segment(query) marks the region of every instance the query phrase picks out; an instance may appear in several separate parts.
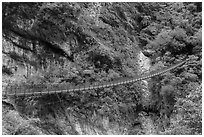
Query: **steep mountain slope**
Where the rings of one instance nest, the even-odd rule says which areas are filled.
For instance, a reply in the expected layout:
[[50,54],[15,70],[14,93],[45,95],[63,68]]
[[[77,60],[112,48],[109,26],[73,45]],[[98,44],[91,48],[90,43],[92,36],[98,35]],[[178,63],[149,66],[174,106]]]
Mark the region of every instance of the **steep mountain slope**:
[[[2,67],[3,77],[2,81],[4,88],[16,85],[29,89],[29,85],[38,84],[47,87],[54,83],[66,84],[75,86],[84,84],[88,85],[93,84],[97,84],[139,75],[142,73],[141,64],[139,56],[141,52],[151,60],[148,65],[151,65],[150,71],[157,70],[175,63],[187,57],[192,58],[191,62],[179,67],[173,71],[163,75],[155,77],[151,80],[144,83],[145,87],[141,86],[141,82],[123,85],[101,89],[50,95],[12,98],[8,98],[3,101],[3,134],[153,134],[201,134],[201,108],[199,107],[201,95],[201,89],[194,91],[190,88],[201,86],[202,76],[201,62],[202,56],[201,52],[202,46],[202,7],[201,3],[47,3],[18,3],[4,2],[2,5],[2,46],[3,62]],[[192,112],[197,121],[186,119],[184,115],[181,119],[175,119],[182,116],[184,111]],[[193,129],[191,122],[196,124],[197,128]],[[192,102],[196,100],[192,106],[185,102]],[[181,125],[183,119],[185,124]],[[193,92],[198,96],[193,96]]]

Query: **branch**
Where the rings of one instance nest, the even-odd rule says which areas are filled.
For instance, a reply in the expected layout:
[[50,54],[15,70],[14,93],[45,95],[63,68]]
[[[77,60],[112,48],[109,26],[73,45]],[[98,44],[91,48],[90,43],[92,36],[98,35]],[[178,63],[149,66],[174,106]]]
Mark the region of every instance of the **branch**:
[[12,39],[5,35],[3,37],[9,41],[14,45],[19,48],[33,52],[33,50],[31,48],[23,46],[23,45],[18,44],[12,40]]

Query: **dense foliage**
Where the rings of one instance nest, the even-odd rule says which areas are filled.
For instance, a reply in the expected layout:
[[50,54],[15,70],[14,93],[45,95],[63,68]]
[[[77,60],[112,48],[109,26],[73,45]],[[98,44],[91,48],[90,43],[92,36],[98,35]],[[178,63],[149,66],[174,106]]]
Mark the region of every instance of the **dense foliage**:
[[[138,83],[93,91],[76,92],[51,96],[49,95],[41,97],[21,98],[16,99],[16,105],[19,112],[27,117],[41,119],[36,122],[31,121],[31,126],[27,128],[32,130],[35,126],[44,129],[40,131],[36,129],[31,133],[26,133],[16,130],[14,134],[77,134],[73,127],[69,130],[65,131],[64,127],[67,126],[62,119],[58,118],[63,115],[68,118],[67,114],[72,113],[80,117],[81,123],[85,121],[97,127],[101,127],[100,121],[102,117],[108,117],[110,122],[122,124],[118,127],[118,134],[146,134],[133,128],[139,120],[139,114],[142,110],[149,115],[154,114],[154,122],[162,129],[158,129],[160,134],[201,134],[201,121],[202,104],[201,100],[202,62],[202,3],[87,3],[15,3],[7,2],[2,4],[2,18],[3,54],[8,60],[2,67],[4,77],[13,77],[18,78],[14,82],[19,85],[32,84],[43,84],[47,86],[51,83],[66,83],[77,85],[85,83],[90,84],[95,84],[105,81],[109,81],[122,77],[129,77],[139,74],[138,61],[137,55],[141,51],[152,60],[152,70],[160,69],[165,66],[175,63],[187,57],[191,58],[188,64],[180,67],[176,70],[154,78],[149,83],[149,91],[152,93],[149,105],[142,104],[142,86]],[[26,74],[15,75],[21,67],[26,68]],[[11,112],[4,118],[9,121]],[[105,134],[104,130],[101,134]]]

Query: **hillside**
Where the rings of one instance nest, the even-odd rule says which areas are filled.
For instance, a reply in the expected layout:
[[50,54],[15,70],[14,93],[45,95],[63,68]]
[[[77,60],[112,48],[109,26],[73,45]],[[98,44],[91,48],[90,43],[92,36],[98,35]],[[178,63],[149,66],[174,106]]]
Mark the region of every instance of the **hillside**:
[[[34,134],[38,135],[69,134],[75,135],[94,134],[122,134],[131,135],[148,134],[189,135],[202,134],[202,22],[202,3],[195,2],[191,3],[127,3],[123,2],[119,3],[62,3],[58,2],[50,3],[20,3],[2,2],[2,56],[3,60],[2,67],[2,77],[3,92],[11,89],[15,92],[21,90],[25,93],[30,90],[39,91],[46,89],[52,90],[62,88],[69,89],[72,87],[89,87],[90,90],[85,90],[73,92],[40,95],[36,96],[23,96],[19,97],[9,96],[2,99],[3,110],[2,115],[2,134],[13,134],[24,135]],[[141,76],[144,73],[150,73],[155,71],[159,71],[186,59],[188,57],[189,61],[173,70],[161,75],[156,76],[148,80],[114,86],[106,86],[106,88],[90,88],[93,85],[116,83],[118,81],[122,82],[128,79]]]

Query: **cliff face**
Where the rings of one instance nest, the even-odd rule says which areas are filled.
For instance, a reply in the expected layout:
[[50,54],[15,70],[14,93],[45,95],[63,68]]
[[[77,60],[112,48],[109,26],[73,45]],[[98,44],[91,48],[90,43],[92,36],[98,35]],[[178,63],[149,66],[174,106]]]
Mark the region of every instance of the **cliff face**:
[[[124,4],[114,3],[35,3],[31,4],[9,3],[4,3],[4,29],[5,37],[3,37],[3,63],[4,69],[3,74],[3,81],[5,84],[18,84],[22,86],[24,84],[43,84],[48,87],[50,83],[65,83],[74,85],[107,82],[122,77],[130,77],[137,74],[137,55],[140,50],[137,39],[137,35],[133,24],[138,27],[136,23],[140,13],[135,17],[131,12],[134,10],[129,3]],[[130,97],[134,90],[126,95],[129,96],[123,97],[128,87],[122,86],[114,91],[112,89],[92,90],[86,92],[58,95],[15,99],[10,98],[4,101],[4,134],[127,134],[127,128],[132,126],[127,123],[136,116],[126,111],[131,109],[137,99]],[[13,121],[11,125],[16,129],[13,131],[8,121]],[[124,98],[127,98],[130,105],[128,107]],[[124,116],[124,121],[116,118]],[[27,119],[22,118],[21,114],[29,118]],[[18,123],[27,123],[28,126],[23,125]],[[7,106],[12,103],[12,109]],[[15,13],[6,11],[19,11]],[[19,22],[14,20],[19,18]],[[16,123],[20,125],[18,129]],[[14,120],[11,115],[16,117]],[[133,118],[128,119],[129,115]],[[137,85],[131,88],[135,89]],[[121,93],[115,93],[123,90]],[[24,16],[25,14],[30,16]]]
[[[138,55],[138,59],[139,69],[140,75],[144,73],[149,73],[150,71],[151,63],[149,58],[145,56],[144,55],[141,51]],[[151,99],[150,97],[152,96],[150,94],[152,93],[149,91],[148,84],[148,80],[144,80],[142,81],[141,82],[141,83],[143,86],[142,92],[143,96],[143,100],[142,98],[143,103],[142,104],[147,107],[147,106],[151,105],[149,104]]]
[[[3,45],[3,56],[4,68],[3,74],[19,73],[19,70],[25,78],[28,78],[34,74],[47,72],[52,70],[54,65],[58,69],[64,69],[65,73],[78,73],[69,69],[73,68],[77,71],[82,71],[89,68],[96,69],[100,72],[103,71],[107,72],[111,70],[120,75],[126,73],[125,75],[132,75],[130,73],[136,73],[136,65],[125,61],[129,60],[132,62],[136,61],[136,55],[139,50],[138,45],[138,41],[136,40],[137,34],[131,23],[129,21],[137,22],[137,18],[131,13],[134,9],[128,2],[124,6],[118,3],[110,4],[112,3],[57,3],[53,4],[43,3],[37,3],[21,5],[17,3],[5,3],[4,5],[5,11],[3,20],[4,24],[3,31],[5,34]],[[19,13],[6,13],[6,10],[19,10]],[[23,6],[28,12],[26,13],[19,7]],[[22,21],[14,21],[18,18],[22,18]],[[30,15],[28,19],[25,14]],[[129,10],[124,8],[129,6]],[[66,77],[57,76],[57,77],[66,78]],[[52,82],[56,82],[55,80],[51,80]],[[127,68],[124,69],[122,65]],[[126,72],[128,70],[132,72]]]

